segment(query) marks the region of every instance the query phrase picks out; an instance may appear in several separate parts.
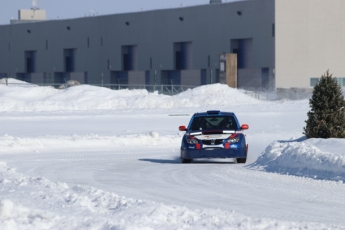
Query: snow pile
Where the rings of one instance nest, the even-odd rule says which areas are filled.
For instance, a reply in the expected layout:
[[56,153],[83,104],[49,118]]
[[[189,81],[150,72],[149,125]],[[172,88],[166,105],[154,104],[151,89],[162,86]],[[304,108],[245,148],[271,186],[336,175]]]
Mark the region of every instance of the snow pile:
[[131,146],[140,146],[165,145],[171,144],[175,146],[179,146],[181,139],[181,134],[160,136],[158,132],[151,131],[153,132],[138,134],[127,134],[110,136],[93,134],[84,135],[56,136],[50,135],[35,137],[14,137],[6,134],[0,137],[0,148],[2,153],[14,151],[37,151],[41,149],[50,149],[48,150],[57,149],[77,149],[81,147],[84,149],[97,148],[111,148]]
[[179,108],[209,106],[227,106],[239,104],[257,104],[261,102],[225,85],[218,84],[208,85],[188,90],[178,95],[173,96],[161,95],[157,93],[150,93],[146,90],[113,90],[105,88],[87,85],[82,85],[60,90],[50,87],[40,87],[32,85],[32,87],[25,87],[22,85],[11,85],[11,87],[4,85],[0,85],[0,111],[38,111],[93,110],[124,109],[175,108]]
[[270,172],[274,172],[313,178],[318,179],[345,181],[345,139],[307,139],[303,137],[299,139],[287,141],[275,141],[271,144],[265,150],[254,163],[248,166],[250,168]]
[[0,162],[0,229],[110,229],[233,229],[325,229],[329,228],[336,229],[342,229],[337,226],[329,226],[318,223],[295,223],[265,219],[252,219],[236,213],[210,209],[195,210],[180,206],[171,206],[160,203],[126,198],[91,187],[79,186],[70,187],[64,183],[54,183],[42,177],[30,177],[16,172],[13,168],[9,168],[5,163]]
[[7,84],[5,83],[10,84],[7,86],[11,86],[10,87],[15,85],[18,84],[22,85],[23,86],[35,86],[35,85],[22,81],[16,79],[10,78],[4,78],[0,79],[0,84]]

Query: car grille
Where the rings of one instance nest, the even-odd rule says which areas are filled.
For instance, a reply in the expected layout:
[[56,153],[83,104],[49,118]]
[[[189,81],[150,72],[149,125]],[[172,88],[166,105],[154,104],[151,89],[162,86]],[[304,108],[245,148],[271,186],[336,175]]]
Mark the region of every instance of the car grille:
[[202,140],[202,143],[206,145],[212,145],[214,142],[214,145],[218,145],[223,143],[224,140],[222,139],[217,139],[215,140]]

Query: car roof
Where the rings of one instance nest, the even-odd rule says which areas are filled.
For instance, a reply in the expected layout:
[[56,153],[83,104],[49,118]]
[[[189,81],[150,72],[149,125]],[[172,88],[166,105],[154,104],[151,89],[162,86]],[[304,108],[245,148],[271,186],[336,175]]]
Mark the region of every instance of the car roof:
[[226,112],[215,110],[211,110],[206,112],[196,113],[192,116],[194,117],[205,116],[225,116],[223,115],[230,116],[234,116],[236,115],[232,112]]

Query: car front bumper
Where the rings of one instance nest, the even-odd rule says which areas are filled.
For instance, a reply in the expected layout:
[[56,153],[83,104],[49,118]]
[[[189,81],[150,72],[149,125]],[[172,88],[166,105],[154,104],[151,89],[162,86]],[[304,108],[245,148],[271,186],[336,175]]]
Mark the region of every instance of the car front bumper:
[[246,158],[247,156],[246,149],[244,148],[240,148],[236,149],[202,149],[198,150],[190,149],[181,149],[181,159],[189,159],[208,158]]

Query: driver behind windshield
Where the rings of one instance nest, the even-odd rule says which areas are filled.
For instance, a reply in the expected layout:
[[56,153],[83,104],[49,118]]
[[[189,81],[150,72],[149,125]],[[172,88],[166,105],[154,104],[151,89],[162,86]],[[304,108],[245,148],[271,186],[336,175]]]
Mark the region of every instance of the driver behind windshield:
[[218,116],[212,117],[208,116],[206,117],[195,117],[191,125],[191,130],[198,130],[217,129],[225,129],[236,130],[237,128],[236,122],[232,116]]

